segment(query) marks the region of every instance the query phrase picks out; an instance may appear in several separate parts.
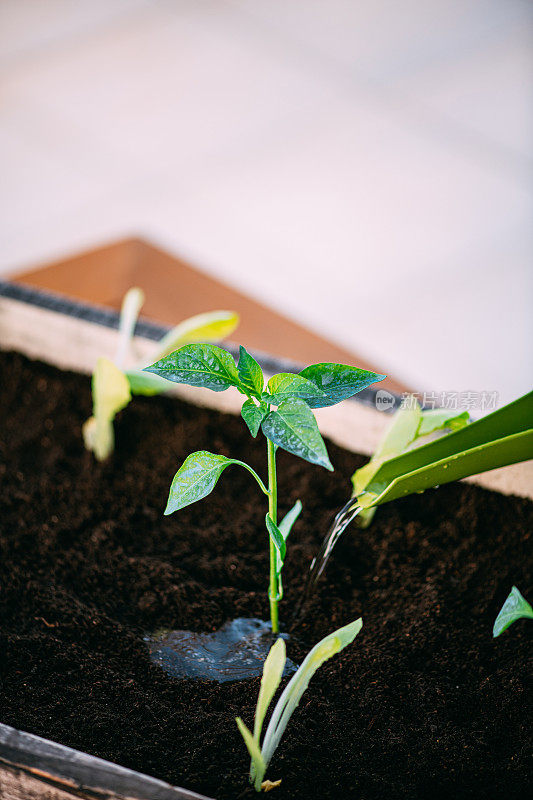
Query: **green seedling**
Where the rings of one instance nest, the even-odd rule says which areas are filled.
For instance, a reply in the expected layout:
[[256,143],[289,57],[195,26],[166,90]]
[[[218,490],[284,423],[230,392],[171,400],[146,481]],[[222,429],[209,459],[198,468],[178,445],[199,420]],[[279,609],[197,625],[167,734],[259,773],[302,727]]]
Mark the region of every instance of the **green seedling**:
[[493,637],[496,638],[512,624],[522,618],[528,618],[533,619],[533,609],[529,603],[524,598],[516,586],[513,586],[511,591],[500,611],[494,623],[493,630]]
[[[439,431],[451,431],[459,430],[469,423],[469,415],[467,411],[461,412],[437,408],[423,411],[416,398],[412,396],[406,400],[393,417],[392,421],[371,460],[361,468],[356,471],[352,477],[353,493],[354,497],[362,494],[380,467],[387,461],[425,443],[426,437]],[[362,528],[366,528],[370,525],[376,511],[376,507],[362,509],[356,519],[356,524]]]
[[[83,424],[83,435],[86,448],[92,451],[99,462],[107,459],[114,449],[114,435],[113,422],[117,413],[128,405],[133,395],[152,395],[168,391],[168,383],[155,375],[144,372],[141,365],[133,369],[123,369],[129,353],[138,316],[144,301],[144,294],[140,288],[132,288],[126,294],[122,304],[119,327],[119,338],[114,360],[104,357],[98,358],[92,379],[93,415]],[[239,323],[239,314],[227,311],[214,311],[191,317],[170,330],[156,345],[153,357],[158,360],[185,343],[220,341],[233,332]]]
[[262,745],[260,741],[263,724],[268,708],[280,683],[286,659],[286,649],[284,640],[279,638],[272,647],[264,663],[263,674],[256,708],[253,734],[238,716],[236,721],[251,758],[250,771],[250,780],[256,791],[261,791],[265,774],[274,753],[278,746],[289,721],[309,683],[314,674],[324,662],[341,651],[353,641],[362,628],[362,618],[359,619],[327,636],[312,648],[297,671],[291,679],[277,702],[269,722]]
[[227,466],[238,465],[248,470],[268,499],[268,511],[265,518],[270,550],[270,579],[268,592],[272,632],[279,632],[278,603],[282,597],[281,573],[286,554],[286,540],[301,509],[299,501],[278,524],[278,493],[275,450],[279,447],[311,463],[333,470],[324,442],[311,409],[333,405],[350,397],[374,382],[382,380],[385,376],[350,366],[331,363],[314,364],[297,373],[282,373],[272,376],[266,385],[262,370],[257,361],[241,345],[238,366],[228,351],[210,344],[189,344],[144,369],[161,379],[210,389],[217,392],[233,387],[246,397],[241,409],[241,415],[253,437],[261,430],[266,439],[268,488],[250,466],[241,461],[206,451],[195,452],[187,457],[173,479],[165,512],[168,515],[209,495]]

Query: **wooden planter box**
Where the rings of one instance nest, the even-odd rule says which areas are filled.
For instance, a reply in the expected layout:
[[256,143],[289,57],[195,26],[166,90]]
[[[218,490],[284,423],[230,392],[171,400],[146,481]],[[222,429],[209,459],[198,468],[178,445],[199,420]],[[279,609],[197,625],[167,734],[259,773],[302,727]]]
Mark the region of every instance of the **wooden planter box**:
[[[69,298],[103,306],[118,311],[125,293],[131,286],[141,286],[146,296],[143,313],[148,318],[171,326],[191,315],[215,309],[227,309],[237,311],[241,316],[237,340],[251,350],[269,353],[282,359],[286,358],[304,364],[313,362],[330,361],[355,364],[382,374],[382,369],[370,364],[365,358],[322,337],[242,293],[209,276],[190,264],[141,239],[126,239],[15,276],[14,280],[27,286],[57,293]],[[388,377],[381,386],[393,392],[406,392],[407,388],[401,381]]]
[[[107,800],[193,800],[202,796],[66,747],[0,724],[0,798],[7,800],[88,798]],[[0,348],[16,350],[34,359],[40,359],[62,368],[90,373],[98,355],[114,351],[118,320],[118,312],[88,303],[69,300],[59,295],[13,283],[0,283]],[[367,454],[373,451],[387,421],[387,415],[375,409],[375,391],[368,390],[350,401],[328,409],[318,410],[317,417],[322,433],[345,448]],[[474,482],[493,490],[533,497],[533,461],[475,477]],[[191,402],[238,414],[242,398],[230,390],[220,394],[179,386],[172,391]],[[153,341],[167,329],[164,325],[142,321],[137,329],[134,345],[138,358],[148,354]],[[287,364],[276,357],[259,356],[267,374],[287,368]],[[113,303],[117,305],[123,292],[133,282],[131,277],[116,287]],[[172,320],[207,307],[199,304],[173,314]],[[326,354],[308,356],[306,350],[305,361],[328,358]],[[214,298],[209,307],[220,306],[218,298]],[[255,341],[251,334],[246,341],[252,348]],[[229,298],[225,305],[235,307]],[[332,351],[330,358],[338,358]]]

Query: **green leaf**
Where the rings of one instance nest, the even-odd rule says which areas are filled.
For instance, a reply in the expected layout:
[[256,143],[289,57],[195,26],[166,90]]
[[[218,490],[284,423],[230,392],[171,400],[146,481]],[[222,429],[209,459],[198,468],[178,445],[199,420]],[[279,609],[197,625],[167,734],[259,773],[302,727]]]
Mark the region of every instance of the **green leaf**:
[[466,411],[460,413],[446,409],[437,408],[427,410],[422,412],[422,416],[417,433],[417,438],[430,434],[436,431],[448,428],[453,431],[459,430],[469,424],[469,413]]
[[533,609],[521,594],[517,587],[513,586],[511,591],[497,617],[493,627],[493,637],[496,638],[513,623],[521,618],[533,618]]
[[114,439],[113,422],[115,415],[127,405],[131,399],[131,395],[128,382],[123,372],[111,361],[102,356],[97,362],[92,378],[93,416],[88,419],[83,426],[83,435],[86,448],[94,452],[96,458],[101,461],[105,460],[114,449]]
[[282,519],[278,526],[285,540],[287,539],[294,524],[302,511],[302,504],[300,500],[297,500],[293,506]]
[[140,369],[132,369],[125,372],[132,394],[137,395],[151,396],[167,392],[171,389],[171,385],[169,381],[164,379],[158,375],[147,372]]
[[183,321],[173,328],[160,340],[157,351],[154,355],[154,360],[159,360],[186,344],[198,342],[215,342],[220,341],[231,334],[239,324],[239,315],[235,312],[218,310],[193,316]]
[[265,520],[268,532],[275,545],[278,554],[282,565],[285,558],[286,552],[286,547],[285,540],[281,532],[268,513],[267,512]]
[[299,668],[286,687],[276,705],[265,734],[262,750],[262,756],[265,766],[265,771],[278,745],[290,719],[311,679],[321,665],[352,642],[362,628],[362,619],[359,619],[325,637],[310,651]]
[[248,392],[260,398],[263,391],[264,381],[263,371],[257,361],[247,351],[241,344],[239,351],[238,375],[242,385]]
[[236,722],[248,750],[252,762],[252,766],[250,772],[250,780],[254,782],[255,791],[260,791],[266,768],[264,760],[259,746],[251,733],[240,717],[236,717]]
[[229,352],[212,344],[190,344],[184,346],[143,370],[158,375],[170,381],[194,386],[207,388],[217,392],[227,390],[231,385],[239,388],[240,384],[235,363]]
[[395,456],[407,449],[413,443],[417,437],[422,418],[422,410],[417,400],[413,397],[413,402],[401,405],[397,412],[393,415],[390,425],[387,429],[385,434],[376,451],[375,456],[380,457]]
[[204,498],[212,491],[225,468],[232,464],[242,466],[252,474],[265,494],[269,494],[261,480],[252,468],[241,461],[205,451],[197,451],[187,457],[174,477],[171,485],[167,504],[164,514],[168,515]]
[[264,420],[262,424],[263,433],[275,444],[293,454],[312,463],[323,466],[330,471],[334,471],[327,453],[325,444],[318,429],[314,416],[306,402],[298,398],[294,398],[283,402],[276,411],[271,411]]
[[[299,499],[280,522],[278,528],[285,542],[289,535],[294,524],[302,510],[302,505]],[[281,600],[283,596],[282,571],[284,560],[281,556],[280,551],[276,548],[276,572],[278,580],[278,591],[279,599]]]
[[332,363],[319,363],[307,367],[298,374],[309,380],[325,393],[326,397],[321,399],[317,398],[308,400],[308,405],[312,408],[327,407],[345,400],[375,382],[383,380],[386,376],[352,366]]
[[123,299],[120,315],[118,344],[115,359],[117,366],[122,370],[132,340],[136,323],[145,298],[144,292],[139,287],[132,287],[126,293]]
[[265,716],[267,711],[281,680],[286,660],[286,647],[283,638],[278,638],[270,650],[264,663],[262,679],[256,707],[253,736],[259,746],[261,731]]
[[313,383],[300,375],[289,373],[280,373],[271,377],[268,382],[268,388],[271,394],[266,401],[275,405],[279,405],[284,401],[293,397],[297,397],[304,400],[309,404],[314,400],[318,401],[326,398],[326,394]]
[[267,406],[263,403],[256,405],[252,399],[248,399],[244,403],[241,409],[241,415],[249,429],[251,434],[254,438],[256,437],[262,422],[267,413]]

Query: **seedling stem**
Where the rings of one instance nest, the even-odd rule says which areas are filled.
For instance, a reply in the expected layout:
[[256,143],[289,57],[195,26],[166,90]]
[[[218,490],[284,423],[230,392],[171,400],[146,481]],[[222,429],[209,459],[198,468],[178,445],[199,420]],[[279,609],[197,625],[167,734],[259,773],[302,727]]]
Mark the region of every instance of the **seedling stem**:
[[[279,631],[278,609],[279,591],[276,564],[276,548],[273,539],[269,536],[270,568],[270,575],[269,596],[272,631],[276,635]],[[277,525],[277,484],[276,461],[276,448],[273,442],[267,438],[268,473],[269,491],[269,514],[274,523]]]

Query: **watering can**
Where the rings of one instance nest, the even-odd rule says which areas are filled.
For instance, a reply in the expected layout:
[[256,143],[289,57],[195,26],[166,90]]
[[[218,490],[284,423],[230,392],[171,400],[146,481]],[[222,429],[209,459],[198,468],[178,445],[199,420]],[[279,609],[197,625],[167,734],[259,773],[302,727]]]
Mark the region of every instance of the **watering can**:
[[533,458],[533,391],[461,429],[384,462],[376,472],[357,498],[360,508],[369,508],[452,481]]

